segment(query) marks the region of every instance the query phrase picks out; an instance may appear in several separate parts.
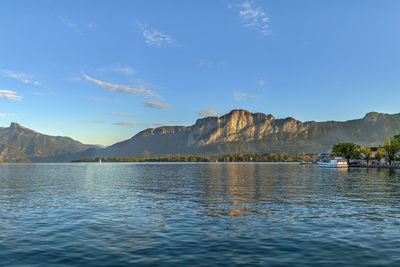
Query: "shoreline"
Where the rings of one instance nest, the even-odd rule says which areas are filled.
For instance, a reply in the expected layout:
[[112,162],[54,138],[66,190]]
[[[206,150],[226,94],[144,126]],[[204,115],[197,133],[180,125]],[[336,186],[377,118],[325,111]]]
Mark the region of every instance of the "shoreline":
[[365,168],[382,169],[400,169],[400,165],[374,165],[360,164],[356,164],[354,165],[349,165],[349,168]]

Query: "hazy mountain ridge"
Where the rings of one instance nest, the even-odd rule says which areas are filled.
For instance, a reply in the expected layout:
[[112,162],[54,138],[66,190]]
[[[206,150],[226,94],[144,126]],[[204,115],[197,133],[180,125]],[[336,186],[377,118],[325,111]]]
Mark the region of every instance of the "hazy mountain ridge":
[[9,127],[0,127],[0,161],[14,161],[24,159],[36,159],[38,160],[70,153],[79,152],[89,149],[94,146],[83,144],[69,137],[53,136],[45,135],[24,127],[16,123],[11,123]]

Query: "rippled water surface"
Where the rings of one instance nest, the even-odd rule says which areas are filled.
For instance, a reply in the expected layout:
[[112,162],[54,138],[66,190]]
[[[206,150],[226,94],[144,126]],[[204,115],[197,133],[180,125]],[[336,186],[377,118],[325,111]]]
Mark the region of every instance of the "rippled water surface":
[[335,265],[400,265],[400,171],[365,169],[341,170],[286,164],[89,164],[0,164],[0,259],[1,265],[140,265],[292,265],[324,266]]

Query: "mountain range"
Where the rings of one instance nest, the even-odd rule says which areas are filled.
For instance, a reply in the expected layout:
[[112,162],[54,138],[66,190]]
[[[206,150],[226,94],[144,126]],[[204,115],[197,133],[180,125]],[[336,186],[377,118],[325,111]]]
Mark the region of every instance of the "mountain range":
[[45,135],[26,128],[16,123],[11,123],[9,127],[0,127],[0,161],[46,161],[53,157],[58,158],[64,155],[84,151],[90,148],[99,148],[99,146],[87,145],[83,144],[68,137],[54,136]]
[[14,123],[9,128],[0,128],[0,160],[6,161],[26,158],[35,161],[68,161],[74,159],[96,157],[161,156],[176,154],[207,155],[218,155],[230,153],[286,153],[290,154],[303,153],[320,153],[330,151],[333,145],[340,142],[352,142],[362,145],[379,145],[392,136],[400,133],[400,114],[388,114],[373,112],[367,113],[364,118],[341,122],[337,121],[316,122],[312,121],[302,122],[290,117],[282,119],[276,119],[272,114],[254,113],[243,110],[234,110],[229,113],[220,117],[209,117],[198,119],[194,125],[188,126],[165,126],[147,129],[126,140],[104,148],[82,144],[68,137],[54,137],[40,134]]

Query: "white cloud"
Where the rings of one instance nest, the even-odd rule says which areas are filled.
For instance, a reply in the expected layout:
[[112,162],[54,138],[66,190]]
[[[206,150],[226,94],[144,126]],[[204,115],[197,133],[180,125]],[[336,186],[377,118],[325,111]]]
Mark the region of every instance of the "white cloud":
[[270,19],[264,10],[261,6],[255,6],[253,1],[245,1],[238,4],[231,4],[227,6],[236,10],[244,23],[244,27],[252,29],[259,31],[263,35],[269,35],[271,32],[269,24]]
[[233,94],[234,100],[239,101],[244,101],[250,99],[255,99],[263,97],[259,95],[253,95],[243,92],[236,92]]
[[216,116],[218,116],[218,112],[213,108],[205,108],[201,110],[196,113],[201,117]]
[[73,22],[70,18],[66,17],[65,17],[61,19],[61,22],[68,27],[78,32],[79,32],[79,25]]
[[167,34],[155,29],[151,29],[145,24],[139,24],[139,27],[142,32],[147,44],[151,46],[155,46],[160,47],[164,45],[174,45],[175,41]]
[[41,83],[35,79],[35,78],[32,74],[18,73],[14,72],[10,70],[2,69],[0,72],[1,72],[3,76],[10,78],[15,79],[27,84],[40,85]]
[[118,92],[128,94],[139,94],[145,97],[160,97],[159,95],[143,86],[139,86],[133,87],[125,85],[114,84],[95,79],[91,77],[84,73],[83,74],[83,75],[86,79],[87,80],[99,86],[108,91],[114,92]]
[[114,68],[114,71],[122,73],[127,75],[131,75],[134,74],[135,70],[131,67],[121,67],[119,68]]
[[115,112],[111,112],[112,115],[126,116],[131,117],[136,116],[136,114],[129,113]]
[[259,88],[263,91],[265,90],[265,83],[263,79],[260,79],[258,84]]
[[136,123],[121,121],[123,122],[115,122],[112,124],[116,125],[121,126],[134,127],[138,125]]
[[13,114],[1,113],[0,114],[0,118],[2,118],[11,117],[12,115]]
[[222,61],[213,61],[205,59],[199,59],[195,66],[199,68],[203,68],[214,69],[222,69],[226,67],[226,63]]
[[11,100],[20,100],[21,98],[21,97],[20,95],[19,97],[15,91],[7,90],[0,90],[0,99],[3,98],[5,98]]
[[121,122],[114,122],[111,124],[119,126],[124,126],[134,128],[143,128],[160,127],[165,126],[165,124],[153,123],[144,123],[138,122],[132,123],[134,122],[119,121]]
[[133,68],[129,66],[119,65],[111,65],[111,66],[99,68],[98,71],[105,72],[111,72],[109,71],[118,72],[127,75],[132,75],[134,74],[136,70]]
[[96,28],[96,24],[95,24],[91,22],[85,25],[80,25],[71,20],[69,17],[65,17],[61,18],[61,23],[72,29],[76,32],[80,34],[84,33],[82,32],[88,30],[92,30]]
[[33,92],[34,95],[43,96],[44,96],[47,94],[43,92],[34,91],[36,92]]
[[170,105],[159,102],[153,101],[149,101],[142,103],[142,106],[150,108],[161,109],[168,109],[173,108]]

